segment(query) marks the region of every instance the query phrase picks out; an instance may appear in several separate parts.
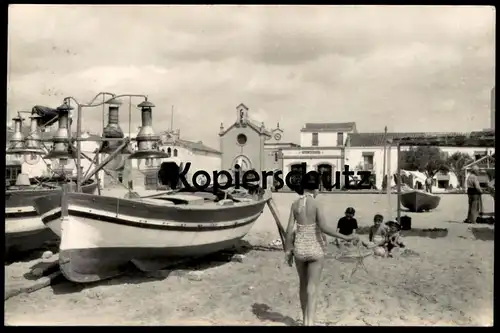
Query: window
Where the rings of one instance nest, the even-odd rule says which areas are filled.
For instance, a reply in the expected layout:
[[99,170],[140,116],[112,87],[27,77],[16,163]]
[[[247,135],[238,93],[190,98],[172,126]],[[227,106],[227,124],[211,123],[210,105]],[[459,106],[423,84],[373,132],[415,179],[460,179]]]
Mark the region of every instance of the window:
[[343,146],[344,144],[344,133],[340,132],[338,133],[337,134],[337,146]]
[[175,149],[173,151],[173,156],[176,157],[178,156],[178,151],[179,150]]
[[373,170],[373,162],[374,158],[373,153],[363,153],[363,170],[365,171],[369,171]]
[[247,138],[245,134],[240,134],[237,136],[237,140],[238,144],[243,145],[245,145],[247,141]]
[[274,156],[275,162],[278,162],[278,153],[276,152],[275,151]]
[[318,133],[312,133],[312,146],[318,146],[319,142]]
[[169,158],[171,155],[171,149],[170,146],[167,150],[167,154]]

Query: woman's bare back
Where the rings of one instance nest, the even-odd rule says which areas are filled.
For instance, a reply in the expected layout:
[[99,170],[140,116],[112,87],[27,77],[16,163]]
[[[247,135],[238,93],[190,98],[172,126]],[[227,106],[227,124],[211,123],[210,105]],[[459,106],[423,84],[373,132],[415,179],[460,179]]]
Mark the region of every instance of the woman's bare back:
[[306,195],[292,203],[292,211],[297,224],[297,228],[295,234],[295,248],[294,253],[296,259],[305,262],[310,262],[319,260],[323,258],[325,254],[326,239],[319,226],[318,222],[317,213],[318,211],[317,202],[312,195]]
[[293,202],[292,207],[293,213],[297,224],[303,225],[316,224],[317,222],[317,216],[318,204],[316,199],[311,195],[306,195],[300,198]]

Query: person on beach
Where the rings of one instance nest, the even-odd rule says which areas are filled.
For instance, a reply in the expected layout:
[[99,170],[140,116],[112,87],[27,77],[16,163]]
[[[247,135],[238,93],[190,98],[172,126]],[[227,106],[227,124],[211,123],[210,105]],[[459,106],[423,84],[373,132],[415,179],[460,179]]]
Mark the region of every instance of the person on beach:
[[[341,234],[346,236],[355,235],[358,228],[357,220],[354,218],[355,214],[355,209],[352,207],[348,207],[345,212],[345,216],[339,219],[337,226],[337,232]],[[350,245],[350,242],[348,240],[347,242],[336,239],[336,245],[342,248],[345,245]]]
[[384,246],[385,241],[388,233],[388,229],[383,223],[383,216],[380,214],[376,214],[374,217],[374,224],[370,227],[369,234],[369,241],[370,247]]
[[433,181],[431,177],[427,177],[425,181],[425,192],[430,193],[432,193],[432,183]]
[[397,247],[405,248],[405,244],[402,241],[400,233],[401,228],[400,224],[394,221],[390,221],[385,224],[388,228],[388,233],[387,231],[384,247],[386,251],[387,257],[393,257],[392,252],[393,249]]
[[[327,223],[321,203],[316,198],[317,193],[319,186],[319,177],[315,174],[311,172],[305,175],[301,182],[301,186],[297,191],[300,197],[292,203],[290,211],[285,243],[285,260],[291,267],[294,257],[299,278],[299,295],[303,318],[303,322],[305,326],[312,326],[314,322],[318,286],[321,279],[321,275],[326,249],[326,240],[325,233],[333,237],[342,239],[348,241],[358,240],[359,238],[355,233],[348,236],[339,233]],[[294,231],[296,221],[296,231]]]
[[468,212],[467,217],[464,222],[469,223],[475,224],[480,212],[482,210],[481,203],[482,205],[481,198],[482,191],[481,189],[478,177],[479,169],[477,165],[475,165],[470,169],[470,174],[466,182],[467,187],[468,203]]

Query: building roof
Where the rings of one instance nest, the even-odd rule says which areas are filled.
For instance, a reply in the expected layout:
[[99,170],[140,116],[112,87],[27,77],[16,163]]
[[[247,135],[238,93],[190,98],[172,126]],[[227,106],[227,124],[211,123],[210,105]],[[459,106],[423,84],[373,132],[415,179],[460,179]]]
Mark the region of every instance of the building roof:
[[204,145],[202,141],[195,142],[187,140],[181,139],[177,139],[176,138],[175,143],[186,148],[190,149],[194,151],[201,151],[213,153],[217,154],[221,154],[221,152],[208,146]]
[[[480,131],[478,132],[463,133],[457,132],[390,132],[386,134],[388,140],[392,140],[406,146],[418,146],[467,147],[494,147],[494,132],[488,131]],[[378,133],[352,133],[348,135],[347,146],[354,147],[376,147],[384,145],[384,133],[376,132]]]
[[163,131],[159,134],[162,139],[162,145],[171,145],[175,146],[175,145],[189,149],[193,151],[199,151],[212,153],[217,154],[221,154],[221,152],[208,146],[204,145],[202,141],[196,142],[179,138],[180,134],[180,130],[174,131],[166,130],[168,131]]
[[[385,133],[377,132],[370,133],[352,133],[348,134],[346,146],[355,147],[375,147],[384,145],[384,139]],[[395,132],[393,133],[387,133],[387,139],[393,139],[401,137],[416,136],[420,136],[426,134],[422,132],[407,133],[403,132]]]
[[301,130],[301,132],[345,132],[356,131],[356,122],[345,122],[343,123],[306,123],[304,127]]
[[[249,117],[247,118],[247,122],[246,124],[255,131],[260,134],[261,132],[262,122],[260,125],[257,121],[253,120]],[[219,136],[223,136],[233,128],[237,126],[239,123],[238,121],[234,122],[231,126],[219,133]],[[271,131],[270,131],[264,127],[263,134],[264,134],[269,137],[273,136],[272,135]]]

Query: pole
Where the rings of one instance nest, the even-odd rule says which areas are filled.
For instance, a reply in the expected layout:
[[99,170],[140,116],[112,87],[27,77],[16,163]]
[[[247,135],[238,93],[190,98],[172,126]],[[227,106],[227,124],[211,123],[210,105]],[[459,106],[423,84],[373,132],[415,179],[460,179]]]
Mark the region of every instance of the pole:
[[102,114],[102,135],[104,134],[105,122],[105,95],[103,95]]
[[401,223],[401,178],[400,157],[401,147],[399,142],[398,141],[397,148],[397,219],[398,223]]
[[[99,175],[98,171],[95,175],[95,180],[97,184],[97,187],[98,195],[101,195],[101,187]],[[95,161],[96,165],[99,165],[99,149],[98,149],[95,156]]]
[[119,154],[120,154],[123,149],[128,145],[130,141],[129,139],[125,139],[121,145],[112,153],[108,155],[108,157],[103,160],[99,165],[84,178],[82,182],[84,182],[91,178],[98,172],[107,164],[112,160]]
[[[77,192],[81,192],[81,178],[82,178],[80,165],[81,167],[81,141],[77,141]],[[82,115],[82,107],[79,103],[78,105],[77,112],[78,110],[77,119],[77,132],[76,137],[79,138],[81,137]]]
[[[383,149],[383,167],[382,178],[382,182],[383,184],[383,180],[386,176],[386,162],[387,144],[387,126],[385,126],[384,131],[384,136],[383,140],[384,144]],[[383,191],[383,188],[380,190]]]
[[387,139],[387,146],[388,144],[387,151],[387,187],[386,191],[388,208],[388,220],[391,220],[393,214],[392,210],[391,193],[392,176],[391,175],[391,152],[392,148],[391,141]]
[[174,109],[174,105],[172,105],[171,110],[171,119],[170,130],[173,131],[173,125]]
[[269,200],[267,201],[267,205],[272,214],[273,217],[275,221],[282,244],[283,249],[285,252],[286,232],[281,223],[278,210],[271,196]]
[[131,99],[133,99],[131,98],[133,97],[129,96],[129,128],[128,133],[129,131],[128,137],[131,137],[131,121],[132,123],[131,119],[132,105]]

